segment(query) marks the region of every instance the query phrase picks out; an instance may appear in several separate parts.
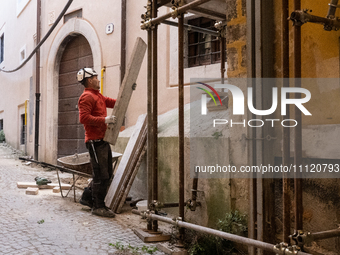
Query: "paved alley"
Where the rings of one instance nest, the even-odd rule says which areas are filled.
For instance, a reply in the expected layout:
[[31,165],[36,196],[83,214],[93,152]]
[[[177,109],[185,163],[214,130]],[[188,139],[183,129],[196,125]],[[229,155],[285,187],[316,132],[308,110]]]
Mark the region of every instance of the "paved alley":
[[[87,208],[73,201],[73,197],[62,198],[60,193],[54,193],[50,190],[40,190],[38,195],[25,195],[25,189],[17,189],[17,182],[32,182],[36,176],[46,177],[56,182],[56,172],[37,166],[24,165],[22,161],[17,159],[17,154],[8,147],[0,144],[0,224],[1,228],[0,243],[0,254],[23,254],[27,255],[40,254],[108,254],[114,254],[117,250],[112,244],[129,245],[140,250],[144,247],[152,247],[156,244],[144,244],[130,229],[134,227],[145,228],[145,224],[138,216],[127,212],[117,216],[113,220],[91,215]],[[152,254],[163,254],[159,250]],[[81,193],[78,191],[78,198]]]

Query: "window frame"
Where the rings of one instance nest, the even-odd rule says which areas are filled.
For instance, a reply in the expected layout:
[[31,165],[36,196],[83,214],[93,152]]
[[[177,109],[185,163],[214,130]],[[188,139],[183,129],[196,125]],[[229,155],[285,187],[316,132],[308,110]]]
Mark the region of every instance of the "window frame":
[[[220,42],[219,38],[208,34],[203,34],[198,32],[192,31],[187,31],[187,43],[186,47],[187,53],[187,68],[217,64],[221,62],[220,55]],[[200,16],[195,16],[192,18],[187,20],[187,24],[212,30],[217,30],[214,26],[215,20]],[[209,52],[202,52],[207,51]]]

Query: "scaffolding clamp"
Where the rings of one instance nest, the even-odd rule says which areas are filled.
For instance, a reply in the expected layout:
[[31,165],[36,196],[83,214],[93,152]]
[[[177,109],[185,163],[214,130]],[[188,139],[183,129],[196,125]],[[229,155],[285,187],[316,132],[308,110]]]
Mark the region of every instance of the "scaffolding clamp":
[[274,251],[276,254],[277,255],[285,255],[285,251],[287,247],[288,248],[289,247],[287,243],[283,242],[280,243],[274,246]]
[[285,250],[285,251],[284,255],[295,255],[299,253],[297,252],[301,251],[301,248],[299,246],[293,245],[294,246],[287,247]]
[[179,227],[178,223],[180,223],[178,222],[183,220],[182,217],[178,217],[173,220],[176,222],[176,227]]
[[152,19],[147,19],[149,20],[141,21],[140,29],[141,28],[143,30],[147,30],[152,29],[153,25],[152,24]]
[[149,206],[150,210],[157,211],[162,210],[160,209],[164,208],[164,204],[156,200],[154,200]]
[[216,22],[214,25],[214,26],[218,31],[219,32],[219,36],[225,38],[227,37],[227,22],[225,21],[218,21],[220,22]]

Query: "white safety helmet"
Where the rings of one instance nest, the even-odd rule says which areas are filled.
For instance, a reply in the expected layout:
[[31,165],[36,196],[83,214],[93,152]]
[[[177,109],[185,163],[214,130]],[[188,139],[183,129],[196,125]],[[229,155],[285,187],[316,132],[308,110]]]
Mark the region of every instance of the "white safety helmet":
[[86,78],[90,78],[90,77],[98,75],[92,68],[83,68],[79,70],[77,74],[77,80],[82,83],[83,83],[84,79]]

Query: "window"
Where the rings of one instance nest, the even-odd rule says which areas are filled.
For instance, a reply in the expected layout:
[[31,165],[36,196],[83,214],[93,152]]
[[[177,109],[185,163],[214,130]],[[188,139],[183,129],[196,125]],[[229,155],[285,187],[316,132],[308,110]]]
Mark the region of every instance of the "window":
[[3,33],[0,37],[0,62],[1,64],[4,60],[4,35]]
[[0,131],[3,130],[3,119],[0,119]]
[[[220,43],[219,38],[212,35],[204,34],[196,32],[190,31],[188,33],[188,67],[200,66],[204,65],[208,65],[216,63],[220,63]],[[188,24],[194,26],[208,29],[217,31],[214,26],[215,22],[216,21],[203,17],[188,20]]]
[[21,114],[21,125],[20,140],[20,144],[25,144],[26,142],[26,131],[25,118],[25,114]]

